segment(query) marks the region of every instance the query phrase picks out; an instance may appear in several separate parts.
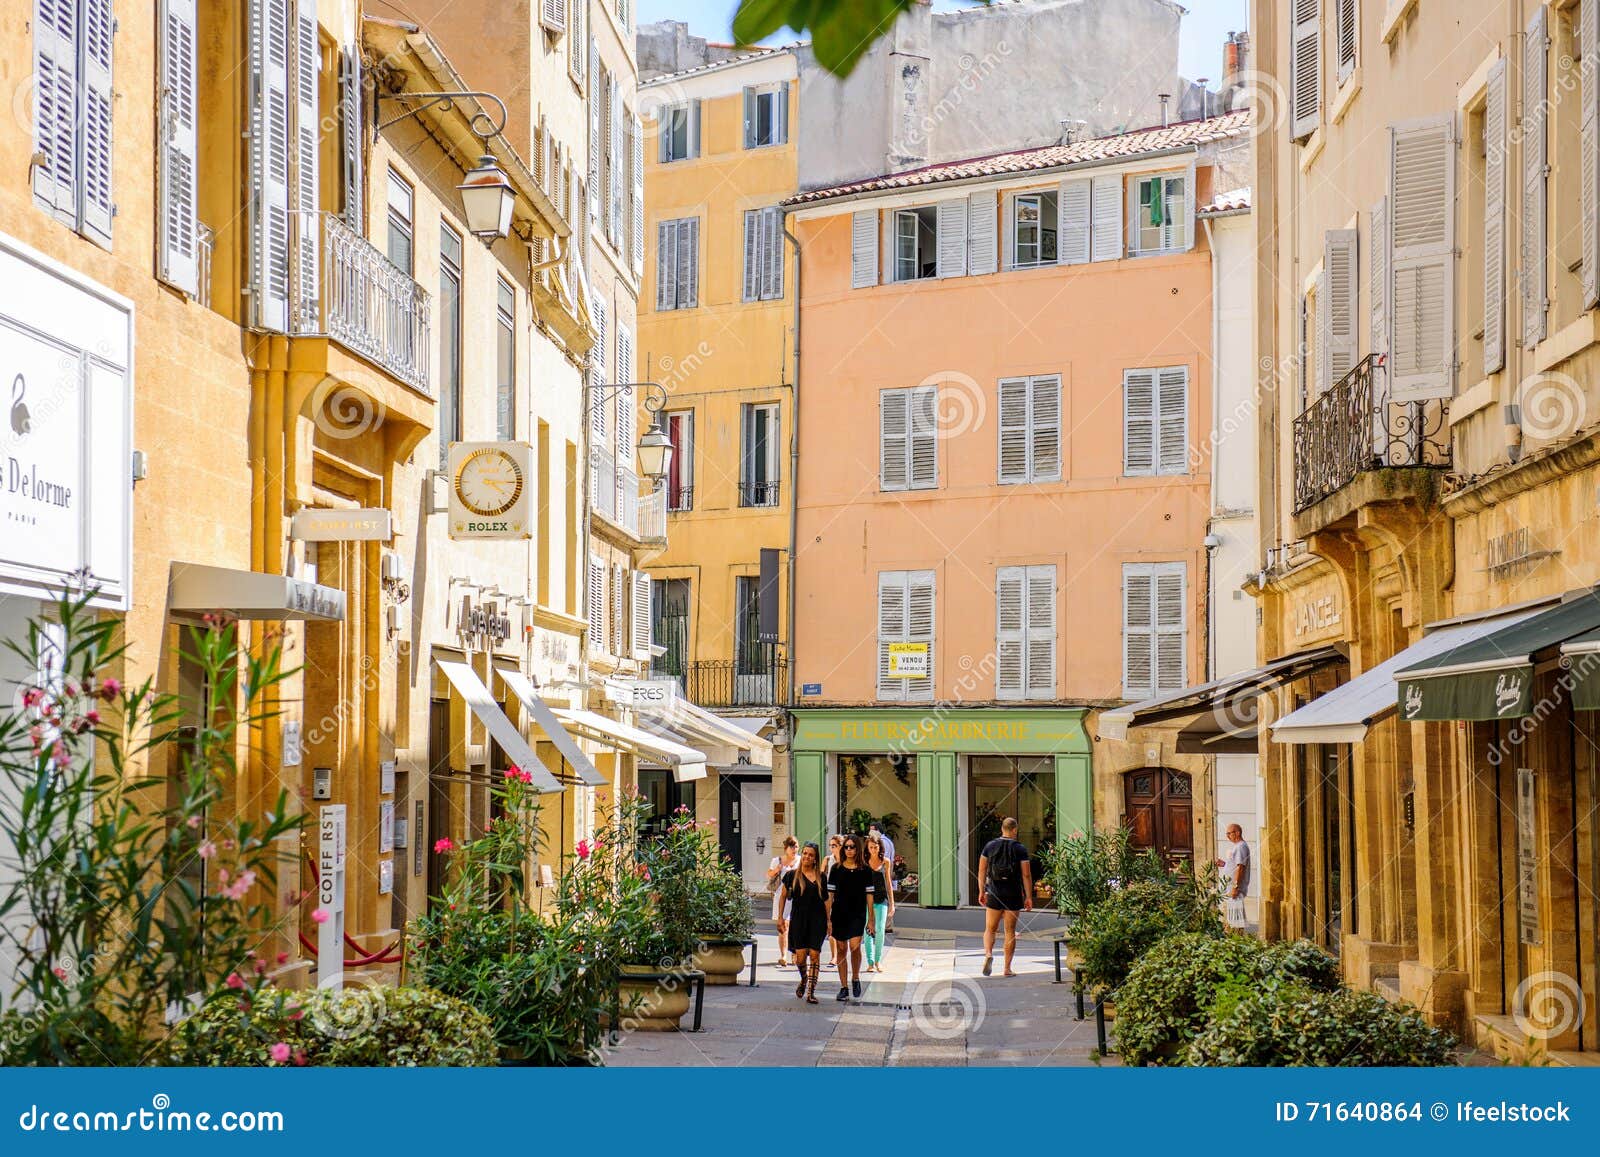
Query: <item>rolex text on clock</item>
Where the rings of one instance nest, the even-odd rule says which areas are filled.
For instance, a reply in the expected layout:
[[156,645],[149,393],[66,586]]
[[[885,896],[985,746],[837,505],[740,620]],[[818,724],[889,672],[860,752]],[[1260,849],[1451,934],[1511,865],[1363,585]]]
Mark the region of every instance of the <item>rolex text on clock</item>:
[[449,509],[449,534],[452,539],[526,539],[530,537],[530,505],[531,449],[526,442],[452,442],[449,457],[450,498]]

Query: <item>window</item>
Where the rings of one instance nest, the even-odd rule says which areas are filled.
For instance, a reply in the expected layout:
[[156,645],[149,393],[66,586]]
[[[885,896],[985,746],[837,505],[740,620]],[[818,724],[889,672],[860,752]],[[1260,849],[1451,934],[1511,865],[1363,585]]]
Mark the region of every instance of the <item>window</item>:
[[1325,391],[1337,384],[1353,369],[1359,357],[1359,339],[1355,326],[1357,286],[1357,231],[1340,229],[1325,232],[1322,273],[1317,286],[1317,322],[1316,343],[1319,390]]
[[655,579],[652,585],[652,635],[654,643],[663,649],[663,654],[652,658],[651,670],[653,675],[683,677],[687,671],[689,648],[690,580],[686,578]]
[[937,212],[933,205],[918,208],[894,211],[893,216],[894,280],[898,282],[937,277]]
[[748,302],[782,299],[783,293],[784,249],[782,210],[776,206],[744,212],[743,254],[744,258],[743,301]]
[[664,426],[673,449],[669,464],[666,484],[668,512],[684,512],[692,509],[694,504],[694,412],[690,410],[667,411],[663,417]]
[[516,305],[513,289],[505,279],[497,277],[496,338],[496,380],[497,386],[496,409],[496,431],[498,440],[509,441],[516,437],[515,394]]
[[659,222],[656,277],[656,307],[658,311],[694,308],[698,303],[698,244],[699,218],[692,217]]
[[[1488,76],[1481,116],[1481,151],[1475,161],[1481,168],[1481,206],[1483,226],[1482,299],[1483,332],[1482,345],[1482,377],[1503,370],[1505,361],[1506,249],[1506,122],[1507,84],[1505,60],[1499,60],[1493,65]],[[1373,228],[1373,253],[1377,254],[1387,241],[1375,214]],[[1373,282],[1374,290],[1378,288],[1379,280],[1375,268]],[[1476,191],[1479,182],[1469,182],[1469,189]]]
[[[1521,235],[1522,343],[1530,349],[1545,337],[1548,310],[1547,217],[1548,210],[1547,103],[1548,42],[1545,6],[1539,4],[1525,32],[1523,45],[1522,192]],[[1394,244],[1397,261],[1404,242],[1401,235],[1406,231],[1398,187],[1394,197]],[[1395,305],[1396,329],[1394,355],[1401,353],[1401,305],[1397,298]],[[1398,166],[1391,165],[1391,184],[1402,176]],[[1429,214],[1430,224],[1441,214]],[[1398,285],[1400,269],[1394,271]],[[1434,189],[1435,197],[1443,190]],[[1420,159],[1421,151],[1412,154]]]
[[664,107],[659,111],[661,122],[658,152],[658,162],[667,163],[691,159],[700,155],[700,103],[697,99]]
[[607,644],[606,628],[607,610],[607,568],[599,556],[590,554],[587,573],[587,616],[589,649],[593,652],[603,652]]
[[[1443,116],[1391,126],[1387,262],[1394,298],[1387,304],[1391,337],[1387,366],[1392,401],[1409,401],[1448,397],[1453,393],[1455,369],[1454,296],[1454,116]],[[1525,300],[1542,330],[1546,301],[1542,288]],[[1544,275],[1525,269],[1525,276],[1531,281]],[[1524,217],[1524,233],[1536,226]],[[1532,137],[1523,136],[1525,154]],[[1538,247],[1542,271],[1543,243]]]
[[1000,699],[1051,699],[1055,698],[1056,594],[1056,568],[1052,565],[1001,567],[996,572],[996,697]]
[[462,334],[462,240],[460,234],[441,222],[440,235],[439,308],[440,360],[439,435],[441,469],[448,469],[449,443],[461,440]]
[[880,396],[880,484],[884,492],[935,488],[938,484],[937,453],[937,386],[919,386],[912,388],[881,391]]
[[779,405],[775,403],[747,404],[742,407],[741,470],[740,505],[746,507],[769,507],[778,505],[780,448],[779,433]]
[[1133,700],[1149,698],[1162,692],[1182,689],[1186,684],[1187,614],[1186,563],[1168,562],[1123,565],[1123,696]]
[[388,174],[387,217],[387,245],[386,252],[389,260],[409,277],[413,274],[414,248],[413,211],[414,197],[412,187],[391,169]]
[[1124,410],[1125,476],[1182,475],[1188,472],[1187,411],[1187,367],[1178,366],[1155,369],[1131,369],[1124,372]]
[[746,150],[782,144],[787,141],[788,82],[779,85],[765,88],[744,88],[743,93],[744,122],[743,143]]
[[[760,581],[759,576],[737,576],[735,596],[736,672],[741,677],[765,675],[771,670],[771,645],[760,642],[760,622],[761,614]],[[741,694],[737,700],[742,703],[751,702],[749,698]]]
[[1185,176],[1181,174],[1164,174],[1134,180],[1134,221],[1132,250],[1135,255],[1140,255],[1181,250],[1188,247],[1189,227]]
[[[112,77],[114,21],[112,0],[40,0],[35,9],[33,46],[35,87],[34,113],[37,160],[32,173],[35,198],[65,224],[99,244],[110,248],[112,212]],[[279,34],[287,37],[287,28],[279,25]]]
[[999,384],[999,423],[998,480],[1002,483],[1057,481],[1061,478],[1060,379],[1056,374],[1033,377],[1002,379]]
[[923,702],[932,700],[934,683],[935,572],[924,571],[880,572],[878,579],[877,697],[881,700]]
[[1058,258],[1058,195],[1054,192],[1018,194],[1012,199],[1012,268],[1024,268],[1056,263]]
[[1335,31],[1338,55],[1337,81],[1341,84],[1354,72],[1357,63],[1359,32],[1358,0],[1335,0]]

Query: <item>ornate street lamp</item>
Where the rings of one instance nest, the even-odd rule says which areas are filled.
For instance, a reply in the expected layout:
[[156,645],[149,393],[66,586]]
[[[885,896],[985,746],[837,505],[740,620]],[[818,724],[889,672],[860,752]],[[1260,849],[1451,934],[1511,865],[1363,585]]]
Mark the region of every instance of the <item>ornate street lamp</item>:
[[510,231],[516,192],[492,155],[485,154],[480,157],[478,165],[466,173],[463,183],[458,186],[467,227],[474,235],[487,240],[496,240],[506,238]]

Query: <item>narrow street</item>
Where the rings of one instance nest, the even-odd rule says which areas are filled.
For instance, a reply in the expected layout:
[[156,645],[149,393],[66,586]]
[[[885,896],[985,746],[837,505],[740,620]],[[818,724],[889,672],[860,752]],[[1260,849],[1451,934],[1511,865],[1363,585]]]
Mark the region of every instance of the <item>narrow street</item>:
[[708,987],[702,1033],[634,1033],[606,1058],[610,1066],[813,1066],[858,1065],[973,1067],[1004,1066],[1051,1067],[1118,1063],[1116,1056],[1096,1059],[1094,1019],[1076,1020],[1070,984],[1053,985],[1052,929],[1019,934],[1014,978],[1001,978],[998,956],[993,976],[983,978],[981,936],[967,931],[902,927],[890,940],[883,973],[869,976],[860,1002],[837,1003],[837,974],[824,970],[818,978],[818,1006],[808,1006],[794,997],[795,970],[775,968],[776,940],[769,921],[757,929],[759,957],[757,986]]

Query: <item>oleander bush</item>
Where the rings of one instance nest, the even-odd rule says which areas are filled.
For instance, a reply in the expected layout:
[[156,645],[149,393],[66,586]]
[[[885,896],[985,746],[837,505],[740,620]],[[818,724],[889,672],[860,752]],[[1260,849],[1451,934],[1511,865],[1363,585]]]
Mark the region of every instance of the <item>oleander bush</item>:
[[1136,961],[1160,941],[1175,934],[1194,933],[1213,938],[1224,935],[1219,894],[1210,882],[1182,872],[1169,872],[1161,878],[1138,882],[1113,890],[1108,897],[1090,906],[1068,931],[1068,941],[1083,962],[1084,982],[1091,988],[1120,989]]
[[1447,1064],[1456,1042],[1450,1033],[1432,1026],[1410,1005],[1393,1005],[1379,993],[1346,989],[1320,992],[1301,984],[1286,984],[1262,989],[1237,1000],[1190,1043],[1184,1060],[1195,1066],[1427,1067]]
[[1130,828],[1120,827],[1113,829],[1076,832],[1061,838],[1040,855],[1043,862],[1042,879],[1051,886],[1059,913],[1070,919],[1076,919],[1094,905],[1110,897],[1116,889],[1141,881],[1161,880],[1169,876],[1169,870],[1155,850],[1134,847]]

